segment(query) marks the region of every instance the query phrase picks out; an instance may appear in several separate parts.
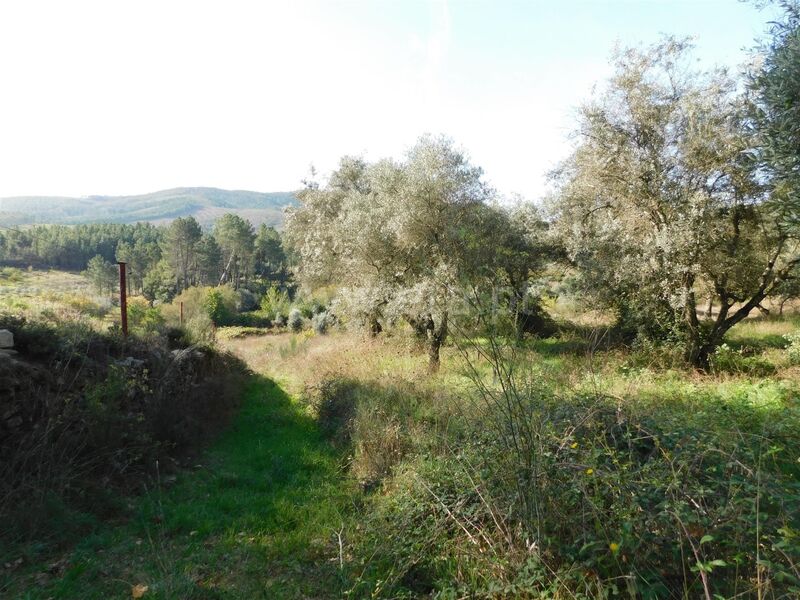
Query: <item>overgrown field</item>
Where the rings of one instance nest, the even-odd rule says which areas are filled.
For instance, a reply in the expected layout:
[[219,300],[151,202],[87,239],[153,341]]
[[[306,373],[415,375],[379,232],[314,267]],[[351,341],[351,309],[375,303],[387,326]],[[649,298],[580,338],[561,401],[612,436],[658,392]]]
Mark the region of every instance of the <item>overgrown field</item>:
[[795,349],[784,336],[798,328],[798,319],[752,319],[733,331],[726,345],[716,353],[710,374],[689,370],[667,351],[613,347],[600,336],[565,335],[501,349],[488,340],[460,340],[444,354],[442,371],[433,377],[402,337],[372,342],[344,334],[312,337],[288,335],[234,340],[227,345],[292,390],[336,447],[347,449],[347,469],[366,495],[366,507],[348,530],[348,589],[355,597],[509,597],[596,598],[613,596],[665,598],[700,597],[706,592],[721,597],[794,597],[798,592],[798,519],[800,515],[800,382]]
[[[796,548],[792,536],[797,516],[798,387],[795,368],[767,334],[795,326],[791,321],[748,323],[747,340],[758,343],[777,370],[767,378],[739,373],[698,374],[643,365],[642,357],[616,349],[594,349],[577,339],[552,339],[531,343],[515,357],[524,374],[517,382],[527,401],[505,409],[494,402],[512,397],[477,397],[468,393],[474,383],[458,347],[447,348],[441,374],[430,378],[421,357],[397,339],[378,342],[347,334],[320,336],[289,334],[235,339],[225,344],[281,383],[254,382],[237,423],[193,471],[155,482],[153,490],[131,503],[122,526],[100,526],[74,549],[42,566],[33,554],[14,570],[12,580],[32,597],[126,597],[134,585],[146,585],[150,597],[341,597],[421,597],[602,597],[615,588],[623,595],[690,598],[702,583],[700,563],[710,587],[723,597],[750,591],[759,578],[775,593],[764,597],[790,597]],[[464,351],[488,386],[493,380],[486,342]],[[499,443],[495,433],[516,424],[523,433]],[[536,458],[536,480],[518,480],[531,466],[523,457]],[[530,547],[528,526],[538,526],[541,545]],[[757,553],[763,568],[748,571]]]

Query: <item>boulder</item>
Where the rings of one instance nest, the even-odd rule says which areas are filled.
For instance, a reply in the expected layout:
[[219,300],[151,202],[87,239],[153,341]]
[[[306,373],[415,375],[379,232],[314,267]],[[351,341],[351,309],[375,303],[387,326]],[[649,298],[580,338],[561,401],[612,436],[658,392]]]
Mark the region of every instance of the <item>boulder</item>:
[[117,360],[116,364],[123,367],[133,369],[139,369],[145,366],[145,361],[132,357],[128,357],[121,360]]
[[9,349],[14,347],[14,341],[12,332],[6,329],[0,329],[0,348],[5,349]]

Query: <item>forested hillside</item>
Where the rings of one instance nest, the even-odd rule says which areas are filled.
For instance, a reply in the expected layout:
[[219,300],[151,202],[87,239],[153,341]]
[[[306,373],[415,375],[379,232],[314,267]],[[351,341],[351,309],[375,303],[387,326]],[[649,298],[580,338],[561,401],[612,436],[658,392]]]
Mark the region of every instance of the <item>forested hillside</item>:
[[179,218],[164,226],[156,226],[148,223],[114,224],[33,226],[24,229],[8,228],[0,229],[0,264],[19,267],[55,268],[85,272],[99,290],[112,289],[116,281],[116,262],[126,262],[129,275],[130,292],[142,294],[151,301],[165,301],[189,286],[228,283],[237,288],[252,281],[254,277],[270,276],[283,281],[286,275],[286,259],[277,230],[263,224],[256,230],[249,221],[231,213],[226,213],[215,222],[211,230],[204,231],[194,217]]
[[224,213],[233,212],[248,219],[257,225],[263,223],[273,226],[281,226],[283,219],[283,209],[295,203],[294,195],[290,192],[261,193],[257,192],[197,187],[193,188],[178,188],[140,195],[126,196],[91,196],[79,198],[33,196],[0,198],[0,225],[114,223],[131,223],[140,222],[163,223],[178,217],[194,216],[202,225],[209,225]]

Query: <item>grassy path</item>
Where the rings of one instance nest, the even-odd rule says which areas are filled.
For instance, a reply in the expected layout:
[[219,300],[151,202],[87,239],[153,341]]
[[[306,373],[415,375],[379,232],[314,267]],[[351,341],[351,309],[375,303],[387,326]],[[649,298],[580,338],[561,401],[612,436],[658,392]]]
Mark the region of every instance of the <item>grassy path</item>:
[[342,594],[336,534],[356,495],[340,469],[340,458],[321,437],[314,422],[300,410],[277,384],[256,376],[248,388],[242,410],[228,431],[213,445],[196,470],[183,473],[169,486],[162,485],[134,503],[131,520],[118,526],[105,525],[81,542],[58,564],[29,570],[24,586],[27,591],[10,596],[26,598],[131,598],[133,585],[148,586],[144,599],[287,598],[338,598]]

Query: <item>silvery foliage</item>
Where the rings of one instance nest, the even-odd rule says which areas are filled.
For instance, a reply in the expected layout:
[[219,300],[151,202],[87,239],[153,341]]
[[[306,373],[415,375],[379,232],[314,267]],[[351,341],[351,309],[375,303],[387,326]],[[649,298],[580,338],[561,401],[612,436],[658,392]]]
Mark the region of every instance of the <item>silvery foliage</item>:
[[298,279],[308,288],[332,284],[340,285],[340,293],[334,309],[336,313],[363,322],[379,318],[389,322],[409,316],[431,315],[437,323],[444,320],[455,296],[460,277],[467,267],[462,228],[470,208],[485,201],[492,192],[481,180],[482,172],[444,138],[423,137],[408,153],[402,161],[384,160],[369,164],[358,158],[344,158],[324,188],[310,187],[299,194],[302,206],[289,214],[286,226],[286,240],[299,257]]
[[301,311],[296,308],[292,308],[288,315],[287,321],[287,325],[292,331],[297,332],[301,331],[303,329],[304,321]]
[[329,311],[325,310],[316,314],[312,318],[312,327],[315,333],[322,335],[326,334],[335,321],[333,316]]
[[775,282],[781,268],[793,260],[786,256],[786,234],[777,225],[766,197],[747,159],[750,142],[744,121],[746,99],[738,92],[737,83],[724,70],[700,73],[685,68],[689,47],[687,43],[670,39],[646,50],[623,49],[614,57],[615,71],[602,95],[581,108],[576,150],[554,174],[557,190],[552,202],[553,216],[571,261],[579,270],[586,294],[621,312],[634,311],[644,320],[658,318],[699,331],[694,319],[696,302],[711,296],[727,308],[755,297]]

